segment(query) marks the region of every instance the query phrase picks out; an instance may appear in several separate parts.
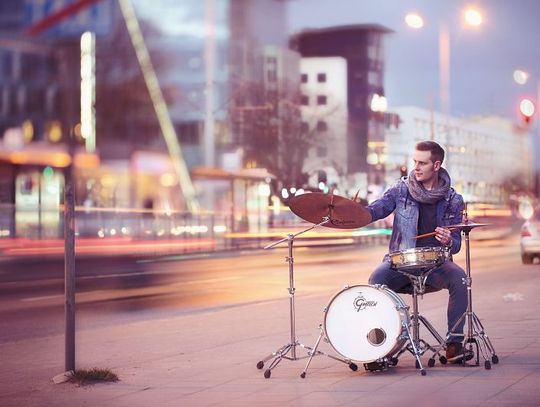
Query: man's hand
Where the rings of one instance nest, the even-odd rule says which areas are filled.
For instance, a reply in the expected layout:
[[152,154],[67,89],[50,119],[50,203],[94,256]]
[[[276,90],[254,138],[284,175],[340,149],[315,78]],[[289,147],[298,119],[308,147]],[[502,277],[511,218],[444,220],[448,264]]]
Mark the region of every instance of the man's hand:
[[435,229],[436,235],[435,233],[435,238],[439,241],[445,246],[450,246],[452,243],[451,231],[449,229],[442,227],[438,227]]

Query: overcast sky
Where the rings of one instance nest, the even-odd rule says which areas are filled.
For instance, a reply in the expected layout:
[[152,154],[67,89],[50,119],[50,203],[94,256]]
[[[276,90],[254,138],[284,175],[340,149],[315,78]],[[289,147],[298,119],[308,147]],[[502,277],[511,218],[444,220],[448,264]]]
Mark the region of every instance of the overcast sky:
[[[485,0],[474,3],[460,0],[290,0],[288,4],[289,10],[289,28],[292,33],[303,29],[348,24],[378,23],[394,31],[386,37],[385,46],[386,61],[385,78],[385,90],[390,106],[414,105],[429,108],[432,93],[436,111],[440,110],[439,87],[438,47],[439,27],[443,22],[449,25],[451,50],[450,73],[451,114],[458,116],[495,113],[513,119],[517,119],[517,104],[521,96],[528,95],[536,99],[537,87],[540,83],[540,0]],[[484,21],[481,27],[476,29],[463,28],[461,12],[467,4],[475,4],[482,10]],[[426,26],[421,30],[413,30],[404,24],[404,16],[410,11],[415,11],[424,16]],[[530,72],[532,76],[527,85],[519,86],[513,81],[512,74],[517,67]]]

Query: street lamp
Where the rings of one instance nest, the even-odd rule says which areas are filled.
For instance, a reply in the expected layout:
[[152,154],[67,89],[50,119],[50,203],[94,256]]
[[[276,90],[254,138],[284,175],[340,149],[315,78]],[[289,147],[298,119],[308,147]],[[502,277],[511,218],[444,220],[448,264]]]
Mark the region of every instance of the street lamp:
[[424,24],[424,21],[422,17],[418,14],[414,12],[409,12],[411,13],[406,14],[405,19],[406,24],[410,27],[415,29],[419,29],[423,28]]
[[467,24],[468,25],[474,27],[479,26],[481,25],[483,21],[483,17],[481,13],[478,9],[471,7],[469,7],[465,9],[464,14],[464,20]]
[[[450,51],[450,36],[448,24],[444,21],[439,21],[438,47],[439,55],[439,67],[440,97],[441,109],[444,114],[450,115],[450,62],[451,58]],[[483,21],[483,15],[479,9],[472,7],[467,7],[463,12],[463,20],[466,26],[473,27],[479,27]],[[417,29],[422,29],[424,25],[424,20],[422,16],[415,12],[410,12],[405,17],[405,22],[410,28]]]

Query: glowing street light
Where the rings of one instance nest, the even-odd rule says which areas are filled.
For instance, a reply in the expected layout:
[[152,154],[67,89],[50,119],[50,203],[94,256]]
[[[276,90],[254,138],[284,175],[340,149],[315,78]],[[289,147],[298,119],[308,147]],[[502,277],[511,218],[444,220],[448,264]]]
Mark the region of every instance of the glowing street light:
[[481,25],[483,21],[483,17],[481,13],[478,9],[472,7],[468,7],[464,12],[464,20],[466,24],[473,27],[477,27]]
[[422,17],[418,14],[413,12],[409,12],[405,17],[405,23],[410,27],[414,29],[421,29],[424,25],[424,21]]
[[525,85],[527,82],[529,78],[529,74],[525,71],[519,69],[515,69],[513,73],[513,77],[515,82],[520,85]]

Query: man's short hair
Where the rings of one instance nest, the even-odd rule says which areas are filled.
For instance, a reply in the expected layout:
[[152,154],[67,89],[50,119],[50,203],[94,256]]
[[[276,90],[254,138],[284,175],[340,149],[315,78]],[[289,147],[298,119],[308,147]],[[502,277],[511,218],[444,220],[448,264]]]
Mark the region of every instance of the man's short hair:
[[442,164],[444,160],[445,152],[443,148],[437,143],[433,141],[423,141],[419,142],[415,145],[416,150],[423,151],[430,151],[431,155],[431,160],[434,164],[434,162],[438,161]]

